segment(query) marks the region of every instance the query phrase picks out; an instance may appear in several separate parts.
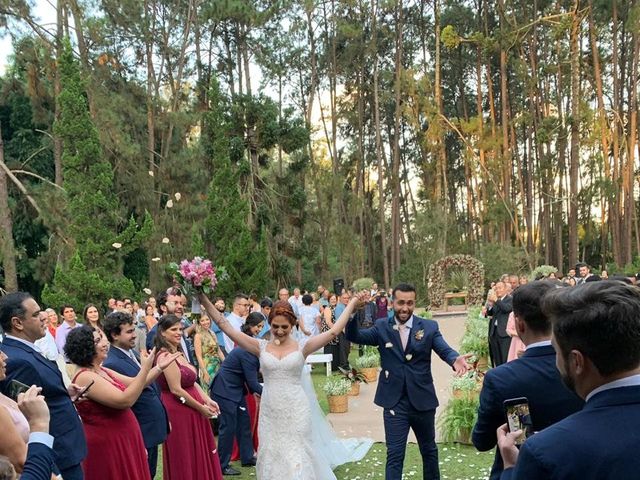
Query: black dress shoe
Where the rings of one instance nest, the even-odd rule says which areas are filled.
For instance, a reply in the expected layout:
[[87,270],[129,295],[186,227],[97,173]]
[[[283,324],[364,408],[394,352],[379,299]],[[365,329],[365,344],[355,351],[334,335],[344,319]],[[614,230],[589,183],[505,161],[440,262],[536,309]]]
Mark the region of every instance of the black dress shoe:
[[222,470],[223,475],[226,476],[237,476],[241,475],[241,472],[237,470],[230,466],[229,466]]
[[243,463],[242,464],[243,467],[247,467],[256,466],[256,461],[257,461],[256,457],[253,457],[249,462]]

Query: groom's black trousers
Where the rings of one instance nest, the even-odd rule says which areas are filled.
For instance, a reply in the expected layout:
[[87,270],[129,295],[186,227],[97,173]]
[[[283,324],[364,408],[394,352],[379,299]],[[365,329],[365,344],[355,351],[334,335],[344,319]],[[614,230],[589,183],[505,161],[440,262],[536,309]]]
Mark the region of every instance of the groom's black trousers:
[[419,411],[412,406],[405,392],[398,403],[391,409],[385,409],[383,414],[387,449],[387,456],[385,474],[385,480],[401,480],[409,430],[411,428],[415,434],[423,461],[423,480],[439,480],[438,450],[435,441],[435,410]]

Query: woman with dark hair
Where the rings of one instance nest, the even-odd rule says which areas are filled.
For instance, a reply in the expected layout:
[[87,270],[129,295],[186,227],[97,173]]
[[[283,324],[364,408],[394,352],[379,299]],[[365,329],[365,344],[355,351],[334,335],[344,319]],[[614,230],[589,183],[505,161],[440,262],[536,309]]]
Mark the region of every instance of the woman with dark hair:
[[163,480],[222,480],[223,478],[216,446],[209,420],[216,417],[220,411],[217,403],[211,400],[196,381],[198,377],[195,369],[184,356],[181,349],[182,327],[181,321],[176,315],[168,314],[160,318],[157,326],[158,330],[154,340],[158,353],[158,362],[177,354],[176,361],[169,366],[158,379],[158,383],[161,388],[161,398],[167,412],[172,429],[163,445]]
[[[321,333],[328,331],[332,328],[336,320],[335,315],[335,311],[338,300],[336,293],[332,293],[329,297],[329,305],[324,309],[321,321]],[[339,337],[337,337],[324,346],[324,354],[332,354],[332,371],[337,371],[340,364],[339,357]],[[341,335],[345,335],[342,332]]]
[[297,323],[297,317],[288,301],[279,301],[274,304],[268,319],[272,332],[271,341],[260,340],[235,330],[202,292],[198,298],[209,315],[236,344],[259,358],[261,370],[264,377],[264,385],[260,408],[259,427],[261,439],[257,456],[256,475],[259,480],[300,479],[336,479],[329,464],[314,448],[311,406],[301,380],[307,356],[324,347],[344,329],[355,307],[363,302],[363,295],[354,296],[330,330],[309,338],[303,346],[298,344],[292,336],[292,331]]
[[93,304],[87,304],[84,308],[83,313],[84,323],[89,326],[102,331],[103,329],[99,311],[97,307]]
[[88,447],[88,453],[82,465],[86,480],[110,480],[116,478],[126,478],[132,480],[146,480],[150,478],[147,462],[147,455],[139,425],[130,407],[135,403],[145,386],[153,382],[166,367],[176,359],[177,355],[165,356],[154,368],[155,351],[141,361],[140,373],[135,377],[128,377],[102,366],[110,346],[103,332],[88,325],[84,325],[71,331],[66,339],[65,352],[70,360],[80,367],[73,380],[80,388],[87,388],[85,395],[86,400],[77,403],[77,410],[82,420]]

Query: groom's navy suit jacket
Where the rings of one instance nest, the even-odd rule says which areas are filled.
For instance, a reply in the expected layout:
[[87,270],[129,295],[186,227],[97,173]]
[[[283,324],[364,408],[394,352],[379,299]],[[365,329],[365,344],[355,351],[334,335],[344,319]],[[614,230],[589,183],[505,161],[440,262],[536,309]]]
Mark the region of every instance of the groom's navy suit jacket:
[[527,439],[521,448],[515,468],[505,470],[502,474],[501,480],[608,480],[637,479],[640,475],[640,456],[637,449],[640,444],[640,386],[627,386],[601,391],[588,400],[582,410],[549,427]]
[[[506,422],[506,417],[503,402],[508,399],[527,397],[534,431],[538,432],[582,409],[584,401],[564,386],[556,366],[556,353],[553,346],[545,345],[527,349],[522,357],[489,370],[484,378],[479,404],[477,421],[473,429],[472,440],[475,447],[482,452],[495,448],[497,441],[496,429]],[[490,477],[491,480],[499,480],[503,467],[503,462],[498,449],[496,454]]]
[[221,365],[220,369],[214,377],[210,389],[210,393],[213,399],[224,399],[229,400],[235,403],[240,403],[247,392],[247,388],[252,393],[262,394],[262,387],[258,381],[259,359],[254,355],[240,347],[236,347],[227,355]]
[[55,362],[49,360],[28,345],[11,338],[4,338],[2,345],[2,350],[8,357],[6,371],[6,379],[0,382],[0,389],[5,395],[9,394],[9,388],[11,380],[16,380],[27,385],[36,385],[42,388],[42,394],[48,406],[50,413],[49,433],[54,437],[53,448],[57,467],[63,471],[80,464],[87,454],[87,448],[84,432],[81,421],[64,384],[62,376]]
[[[159,388],[154,382],[144,388],[138,399],[131,408],[139,424],[146,449],[152,448],[164,442],[169,432],[169,423],[166,411],[161,401]],[[123,375],[134,377],[138,375],[140,368],[134,361],[121,350],[115,347],[111,347],[103,364],[104,367],[109,368]]]
[[377,346],[380,353],[382,371],[380,375],[374,403],[384,408],[393,408],[405,393],[408,397],[409,401],[416,410],[423,411],[435,409],[438,405],[431,372],[431,354],[433,350],[447,363],[452,366],[459,354],[449,346],[440,333],[437,322],[414,316],[406,349],[403,351],[399,331],[394,329],[395,319],[381,318],[376,320],[373,326],[359,331],[357,322],[352,319],[347,325],[346,334],[348,340],[359,344]]

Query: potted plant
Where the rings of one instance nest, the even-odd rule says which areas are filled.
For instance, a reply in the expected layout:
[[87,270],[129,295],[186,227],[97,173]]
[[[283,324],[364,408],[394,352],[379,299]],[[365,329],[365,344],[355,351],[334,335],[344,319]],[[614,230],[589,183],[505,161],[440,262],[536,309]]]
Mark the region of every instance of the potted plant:
[[351,388],[348,394],[350,396],[355,396],[359,395],[360,389],[360,382],[368,383],[366,377],[361,370],[352,367],[351,369],[346,369],[339,367],[339,369],[343,377],[348,380],[351,384]]
[[451,383],[453,398],[457,399],[464,398],[477,397],[478,393],[481,388],[484,375],[479,372],[471,370],[461,377],[455,377]]
[[470,444],[470,438],[473,427],[477,420],[477,411],[479,403],[477,396],[472,396],[467,398],[452,398],[447,405],[439,419],[439,425],[440,431],[443,441],[448,442],[456,442],[466,444]]
[[475,369],[481,371],[486,371],[488,367],[489,349],[487,329],[487,319],[480,317],[479,309],[472,309],[469,313],[465,326],[465,332],[461,340],[460,349],[461,353],[472,353],[476,356]]
[[361,357],[356,358],[354,362],[355,367],[360,370],[366,379],[368,383],[377,381],[378,369],[380,365],[380,359],[377,353],[366,354]]
[[348,399],[347,395],[351,387],[351,382],[347,379],[341,376],[331,376],[326,382],[323,387],[323,391],[327,395],[327,399],[330,413],[344,413],[348,411]]

